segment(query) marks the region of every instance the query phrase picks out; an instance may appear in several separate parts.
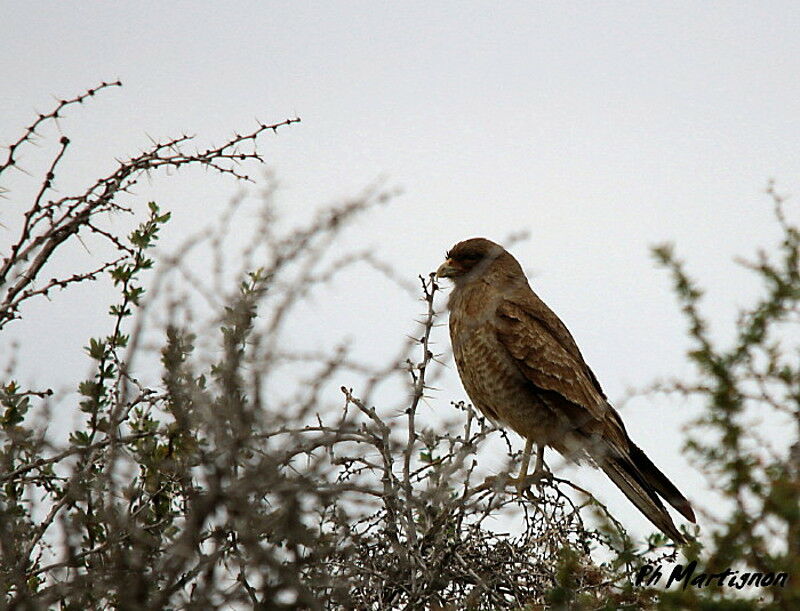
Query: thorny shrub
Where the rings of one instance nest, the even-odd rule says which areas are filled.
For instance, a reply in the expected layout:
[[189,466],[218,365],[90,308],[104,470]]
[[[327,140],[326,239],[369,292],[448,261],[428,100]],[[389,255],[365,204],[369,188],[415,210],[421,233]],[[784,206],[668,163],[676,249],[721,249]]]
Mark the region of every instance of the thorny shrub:
[[[433,353],[437,284],[432,275],[420,275],[417,291],[424,308],[418,331],[381,365],[357,363],[343,346],[326,353],[305,353],[287,341],[287,322],[308,296],[352,264],[365,264],[407,288],[408,280],[369,252],[342,252],[336,240],[356,216],[391,197],[378,188],[321,211],[309,223],[277,233],[269,189],[253,242],[240,249],[239,273],[217,267],[212,286],[195,278],[187,262],[199,246],[221,261],[229,218],[155,265],[151,251],[170,215],[151,201],[138,228],[125,237],[103,225],[104,212],[143,213],[118,202],[143,174],[196,164],[244,180],[243,165],[264,161],[257,148],[259,136],[299,120],[291,119],[236,136],[222,146],[185,154],[186,136],[155,145],[77,195],[51,199],[57,170],[70,142],[65,136],[31,200],[13,202],[22,215],[18,237],[4,253],[0,278],[0,329],[22,316],[28,301],[48,295],[57,304],[57,290],[110,276],[119,294],[100,333],[86,342],[95,375],[74,385],[81,398],[75,406],[45,390],[23,388],[9,371],[0,391],[0,591],[6,608],[231,609],[438,609],[641,608],[658,604],[660,591],[634,585],[635,572],[642,564],[676,560],[676,551],[661,535],[652,535],[645,546],[635,546],[622,527],[591,495],[561,478],[546,481],[523,497],[480,485],[479,455],[485,438],[503,435],[465,403],[453,403],[448,418],[433,422],[417,413],[421,401],[447,401],[429,393],[444,355]],[[82,232],[96,234],[113,246],[116,256],[94,267],[47,280],[47,263]],[[41,115],[9,149],[0,176],[17,167],[19,151],[30,144],[40,126],[115,83],[105,83]],[[770,468],[771,485],[760,481],[764,510],[786,521],[796,534],[797,517],[782,503],[795,492],[775,486],[783,475]],[[80,424],[63,437],[47,431],[48,416],[54,408],[81,413]],[[672,267],[691,316],[695,295],[668,249],[660,249],[661,260]],[[148,338],[157,337],[160,375],[150,375],[142,364],[154,353]],[[719,542],[743,546],[756,535],[722,530]],[[721,367],[709,343],[697,363],[716,373]],[[788,364],[770,373],[790,385],[799,379]],[[191,299],[169,293],[176,275],[183,279]],[[778,298],[798,300],[796,276],[779,276],[794,287]],[[794,308],[765,308],[758,325]],[[213,325],[201,325],[193,305],[202,302]],[[152,327],[154,303],[163,311],[161,327]],[[498,526],[513,521],[519,534],[508,534]],[[304,376],[286,373],[291,363],[301,364]],[[781,287],[772,267],[757,268]],[[519,459],[507,439],[511,470]],[[753,556],[752,561],[774,562],[773,557]],[[408,392],[389,391],[401,381]],[[706,386],[685,389],[702,393]]]
[[[694,554],[700,557],[705,573],[718,573],[732,567],[741,574],[786,574],[790,577],[784,587],[762,588],[747,600],[737,599],[738,608],[765,608],[796,609],[800,607],[800,366],[797,359],[800,352],[800,228],[794,219],[798,211],[787,206],[787,199],[770,182],[767,191],[779,233],[775,249],[759,249],[753,259],[741,259],[737,262],[756,277],[762,288],[752,304],[740,310],[729,342],[719,341],[702,309],[703,290],[689,274],[669,243],[652,249],[657,261],[671,273],[673,288],[687,321],[691,346],[687,356],[697,372],[693,380],[672,380],[654,384],[652,391],[673,393],[683,401],[697,399],[704,408],[693,422],[689,423],[685,450],[720,501],[714,511],[703,510],[704,522],[712,533],[710,539],[700,540]],[[731,608],[732,588],[709,588],[668,591],[661,598],[662,606],[672,608]]]

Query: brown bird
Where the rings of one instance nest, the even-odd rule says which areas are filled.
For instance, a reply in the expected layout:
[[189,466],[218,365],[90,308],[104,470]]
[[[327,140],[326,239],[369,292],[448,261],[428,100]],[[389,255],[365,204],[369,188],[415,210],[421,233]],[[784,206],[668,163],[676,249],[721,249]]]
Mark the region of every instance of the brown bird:
[[[630,438],[618,413],[610,404],[594,374],[585,362],[571,334],[559,318],[532,290],[520,265],[514,257],[501,246],[485,238],[474,238],[457,243],[446,255],[446,261],[437,269],[437,276],[451,279],[455,285],[449,300],[450,317],[449,328],[455,360],[465,390],[476,407],[494,423],[510,427],[526,440],[520,476],[509,481],[522,490],[542,477],[544,448],[549,446],[574,462],[588,461],[601,468],[642,513],[658,528],[678,543],[686,543],[661,502],[659,495],[691,522],[696,522],[690,503]],[[538,446],[534,474],[526,474],[534,442]]]

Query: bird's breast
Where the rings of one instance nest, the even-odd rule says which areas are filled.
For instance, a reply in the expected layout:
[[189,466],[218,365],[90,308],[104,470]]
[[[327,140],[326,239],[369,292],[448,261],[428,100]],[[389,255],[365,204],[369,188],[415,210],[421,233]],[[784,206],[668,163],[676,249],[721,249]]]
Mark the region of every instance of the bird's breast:
[[521,412],[529,421],[537,400],[530,384],[519,369],[511,356],[497,338],[494,330],[488,323],[466,328],[460,327],[457,322],[455,328],[451,327],[454,355],[458,370],[466,391],[473,403],[494,421],[510,426],[519,432],[519,421]]

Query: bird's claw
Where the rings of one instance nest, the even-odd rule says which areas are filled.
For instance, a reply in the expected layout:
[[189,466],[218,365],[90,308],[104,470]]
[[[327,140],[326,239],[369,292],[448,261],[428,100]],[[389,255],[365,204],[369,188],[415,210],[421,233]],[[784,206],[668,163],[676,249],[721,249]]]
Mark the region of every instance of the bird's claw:
[[482,485],[478,486],[478,490],[497,490],[509,487],[514,487],[520,496],[524,496],[533,485],[539,486],[543,484],[544,480],[548,480],[552,479],[552,474],[544,468],[527,475],[514,478],[501,475],[497,476],[490,476],[485,479]]
[[526,492],[528,492],[532,486],[536,485],[538,487],[544,484],[544,480],[552,480],[552,474],[543,468],[525,476],[514,478],[513,483],[519,495],[524,496]]

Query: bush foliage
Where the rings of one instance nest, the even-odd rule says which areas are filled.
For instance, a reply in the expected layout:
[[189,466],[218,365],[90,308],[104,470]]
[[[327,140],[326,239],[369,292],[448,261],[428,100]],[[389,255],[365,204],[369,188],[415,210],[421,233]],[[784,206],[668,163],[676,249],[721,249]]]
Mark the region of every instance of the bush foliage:
[[[479,484],[478,453],[488,436],[503,436],[468,405],[454,402],[445,421],[431,422],[417,414],[444,355],[433,353],[431,336],[438,320],[435,278],[422,274],[417,291],[423,310],[418,329],[398,353],[380,364],[355,363],[344,346],[312,355],[287,343],[285,328],[306,297],[355,262],[407,285],[398,272],[369,253],[342,253],[336,241],[356,216],[391,197],[377,188],[320,212],[306,224],[279,233],[269,191],[253,242],[242,249],[241,274],[211,287],[199,283],[188,288],[211,312],[212,326],[199,324],[191,299],[180,299],[166,290],[169,274],[190,276],[184,263],[199,246],[212,255],[224,249],[226,222],[155,266],[152,250],[170,216],[155,203],[128,208],[119,202],[142,175],[193,164],[245,181],[244,166],[262,161],[260,138],[299,119],[259,126],[219,147],[186,154],[187,136],[156,144],[76,195],[56,197],[55,180],[70,139],[63,137],[44,177],[29,200],[11,198],[20,229],[0,269],[0,330],[23,316],[28,302],[48,296],[57,309],[59,290],[109,277],[119,295],[85,347],[95,374],[75,384],[79,399],[55,396],[49,388],[24,388],[10,370],[0,389],[0,591],[7,608],[496,609],[670,607],[727,605],[735,594],[725,587],[666,591],[635,583],[641,566],[678,561],[677,551],[661,534],[636,543],[596,499],[564,479],[552,478],[523,498]],[[712,568],[743,564],[755,570],[798,574],[800,450],[800,375],[796,347],[783,342],[782,329],[795,325],[800,299],[797,227],[787,220],[783,200],[771,191],[783,236],[776,261],[765,253],[747,267],[764,279],[764,297],[741,315],[735,344],[722,350],[711,341],[699,307],[701,292],[668,246],[656,248],[656,256],[672,273],[675,289],[689,321],[697,381],[665,384],[658,389],[698,396],[705,408],[686,447],[715,490],[731,502],[731,512],[708,514],[710,531],[683,552]],[[48,263],[82,234],[94,234],[109,244],[115,255],[97,266],[48,279]],[[38,128],[115,83],[105,83],[39,117],[9,149],[0,176],[17,168],[20,150],[31,144]],[[786,447],[769,445],[749,419],[768,410],[793,427]],[[787,588],[761,590],[739,604],[796,608],[799,587],[791,579]],[[155,352],[147,341],[147,307],[157,303],[166,312],[156,333],[159,375],[137,366]],[[129,213],[142,220],[128,236],[115,234],[102,220],[109,211]],[[54,409],[82,414],[77,427],[60,437],[47,429]],[[398,410],[383,389],[400,382],[407,390]],[[504,533],[497,517],[519,524],[521,534]],[[291,363],[302,365],[303,376],[286,373]]]

